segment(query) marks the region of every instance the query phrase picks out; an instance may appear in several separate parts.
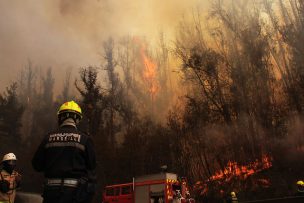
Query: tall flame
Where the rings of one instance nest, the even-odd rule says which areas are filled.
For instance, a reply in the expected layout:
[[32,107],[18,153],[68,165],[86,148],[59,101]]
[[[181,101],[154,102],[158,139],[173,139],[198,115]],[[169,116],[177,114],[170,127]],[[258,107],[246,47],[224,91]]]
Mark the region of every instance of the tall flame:
[[144,70],[143,77],[148,83],[149,92],[151,96],[152,100],[154,100],[156,94],[159,88],[159,86],[156,79],[157,75],[156,74],[157,67],[155,63],[153,63],[153,61],[147,57],[147,56],[144,49],[141,49],[141,55],[145,68]]
[[140,45],[140,53],[141,57],[144,67],[143,74],[143,78],[147,85],[149,94],[150,94],[151,100],[153,102],[157,93],[159,89],[159,85],[157,79],[157,67],[156,63],[154,63],[152,59],[148,57],[147,53],[146,46],[139,38],[134,38],[134,41]]

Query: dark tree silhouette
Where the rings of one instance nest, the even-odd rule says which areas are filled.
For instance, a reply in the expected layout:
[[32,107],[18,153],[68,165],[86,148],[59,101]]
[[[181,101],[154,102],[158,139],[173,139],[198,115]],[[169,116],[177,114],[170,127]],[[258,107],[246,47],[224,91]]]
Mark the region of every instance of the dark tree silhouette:
[[13,83],[5,90],[7,91],[2,94],[0,94],[0,137],[11,138],[15,139],[13,140],[15,141],[19,141],[20,139],[20,129],[22,125],[21,121],[22,115],[24,111],[24,107],[23,107],[18,99],[17,94],[17,83]]

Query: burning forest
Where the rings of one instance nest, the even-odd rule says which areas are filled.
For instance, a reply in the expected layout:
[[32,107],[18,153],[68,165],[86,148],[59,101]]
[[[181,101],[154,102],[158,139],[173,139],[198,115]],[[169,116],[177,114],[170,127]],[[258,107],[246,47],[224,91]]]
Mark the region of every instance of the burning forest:
[[267,156],[264,155],[261,160],[257,160],[247,165],[240,165],[236,162],[233,162],[229,161],[227,165],[224,169],[214,173],[216,174],[214,175],[209,178],[208,178],[207,182],[220,180],[221,181],[228,182],[233,178],[245,179],[254,174],[263,171],[263,170],[271,168],[272,166],[271,158]]
[[203,181],[196,182],[193,189],[195,193],[202,197],[207,198],[211,195],[214,199],[218,198],[222,198],[223,193],[227,194],[227,191],[232,191],[239,192],[243,190],[248,191],[258,188],[267,188],[271,187],[271,181],[269,177],[261,175],[263,173],[267,173],[267,170],[271,169],[272,165],[272,158],[263,154],[262,159],[258,160],[258,159],[246,165],[241,165],[234,161],[229,161],[226,166],[222,169],[218,171],[207,179]]
[[[296,195],[297,189],[296,182],[304,179],[304,95],[304,70],[304,3],[299,0],[282,1],[258,0],[213,1],[208,3],[204,1],[153,2],[147,3],[137,0],[130,1],[128,6],[102,0],[86,4],[76,1],[72,4],[64,0],[56,0],[38,4],[33,8],[17,3],[0,2],[0,10],[5,18],[0,18],[0,79],[0,149],[1,155],[13,150],[18,158],[18,167],[23,175],[22,191],[39,193],[43,178],[34,172],[31,166],[32,155],[46,133],[57,127],[57,108],[65,101],[74,100],[82,107],[83,117],[78,127],[91,136],[94,142],[98,165],[96,171],[98,179],[98,190],[109,184],[123,183],[137,176],[160,172],[160,166],[167,166],[167,170],[188,178],[190,191],[197,202],[218,202],[233,190],[241,201],[245,201]],[[95,202],[101,202],[101,194],[96,193]],[[158,25],[165,29],[153,35]],[[22,26],[16,19],[27,21]],[[50,38],[46,39],[45,33],[50,33]]]

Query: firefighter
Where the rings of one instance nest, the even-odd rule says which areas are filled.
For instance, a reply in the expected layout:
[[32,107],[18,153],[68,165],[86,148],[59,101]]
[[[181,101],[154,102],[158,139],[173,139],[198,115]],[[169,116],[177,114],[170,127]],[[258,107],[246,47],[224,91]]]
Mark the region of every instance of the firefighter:
[[230,194],[231,198],[231,203],[238,203],[238,200],[235,192],[231,192]]
[[43,203],[87,203],[91,201],[94,191],[94,185],[90,179],[89,175],[92,170],[93,172],[96,166],[95,154],[92,141],[90,137],[77,129],[77,125],[80,121],[82,117],[82,113],[81,109],[77,103],[73,101],[70,101],[62,104],[57,113],[58,117],[58,122],[59,128],[53,132],[47,134],[41,143],[33,157],[32,162],[33,167],[36,171],[44,173],[45,178],[45,182],[43,194]]
[[302,196],[304,196],[304,181],[300,180],[298,181],[297,182],[297,195]]
[[173,203],[181,203],[182,199],[182,196],[180,190],[178,190],[178,189],[174,191],[173,199]]
[[0,172],[0,203],[14,203],[16,194],[16,189],[19,187],[21,179],[21,175],[15,170],[17,158],[16,158],[15,154],[11,153],[9,153],[4,155],[1,163],[2,167],[1,171]]

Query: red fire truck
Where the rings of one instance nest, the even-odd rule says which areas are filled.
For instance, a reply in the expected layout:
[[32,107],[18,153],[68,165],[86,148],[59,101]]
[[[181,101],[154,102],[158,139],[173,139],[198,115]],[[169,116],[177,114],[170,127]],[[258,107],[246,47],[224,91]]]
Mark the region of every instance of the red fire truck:
[[113,185],[106,186],[103,192],[103,203],[167,203],[187,203],[185,202],[194,203],[194,199],[190,198],[190,194],[187,185],[186,179],[184,178],[180,181],[177,180],[177,175],[172,173],[160,173],[158,174],[154,174],[137,177],[132,180],[134,181],[130,183]]

